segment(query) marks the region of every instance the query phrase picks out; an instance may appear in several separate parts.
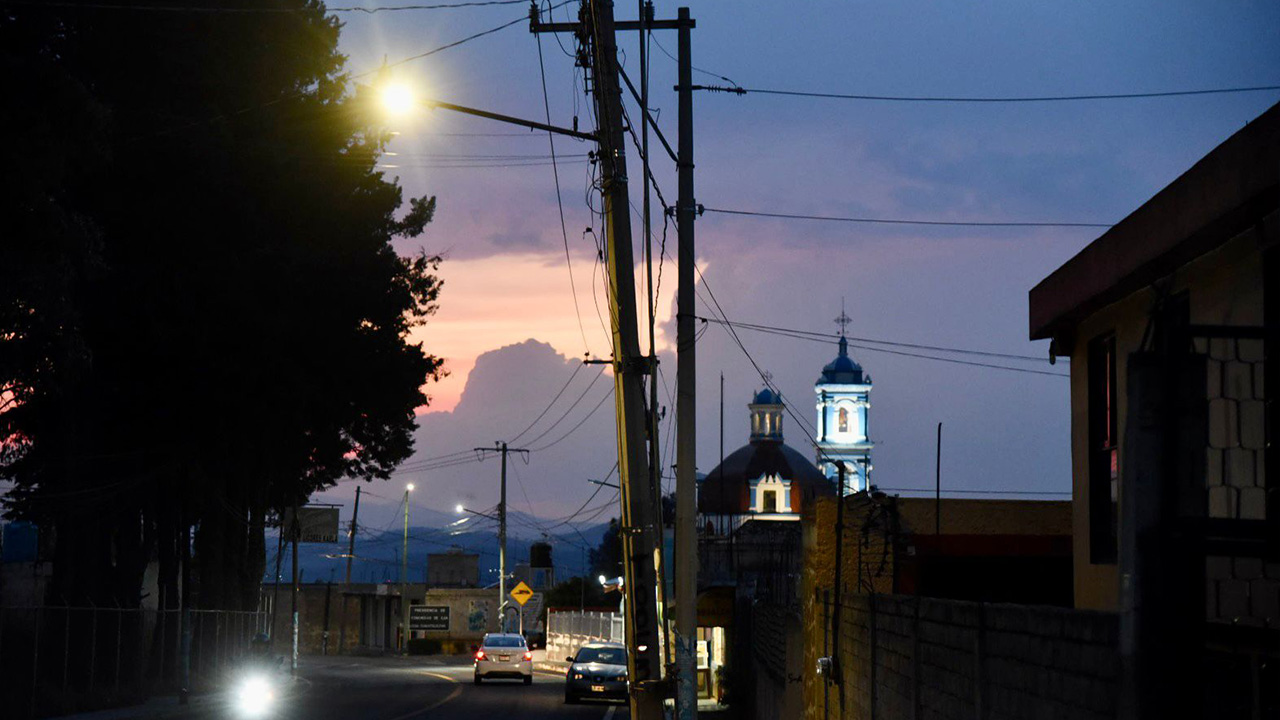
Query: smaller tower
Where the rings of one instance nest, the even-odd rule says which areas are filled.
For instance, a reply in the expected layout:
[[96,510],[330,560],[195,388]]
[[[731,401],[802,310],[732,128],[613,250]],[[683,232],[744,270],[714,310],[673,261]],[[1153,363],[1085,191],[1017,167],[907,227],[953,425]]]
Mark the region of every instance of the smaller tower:
[[751,423],[751,431],[750,438],[751,442],[764,441],[783,442],[783,419],[784,407],[780,395],[767,386],[755,394],[749,408]]
[[845,314],[842,302],[842,312],[835,322],[841,327],[838,356],[823,368],[822,374],[815,384],[817,419],[817,465],[826,477],[835,483],[838,477],[837,461],[843,461],[846,467],[846,486],[839,490],[841,495],[867,490],[872,467],[870,457],[873,444],[868,437],[871,379],[848,354],[848,343],[845,333],[851,319]]

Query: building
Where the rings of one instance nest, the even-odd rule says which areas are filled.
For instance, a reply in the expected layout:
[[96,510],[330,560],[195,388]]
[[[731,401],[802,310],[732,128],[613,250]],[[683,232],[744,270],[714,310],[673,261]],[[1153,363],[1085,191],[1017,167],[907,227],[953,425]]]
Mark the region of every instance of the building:
[[821,375],[815,384],[817,419],[816,427],[817,463],[821,471],[834,485],[838,485],[838,462],[843,462],[846,470],[845,485],[840,494],[846,495],[868,489],[872,467],[870,455],[873,445],[868,436],[871,378],[848,354],[848,344],[843,329],[849,319],[842,313],[839,321],[842,325],[838,356],[823,368]]
[[784,405],[780,396],[767,386],[755,394],[748,406],[751,430],[749,443],[731,453],[702,480],[698,494],[698,510],[705,528],[722,535],[735,530],[748,520],[767,521],[798,521],[804,506],[816,497],[834,495],[833,486],[822,473],[799,452],[784,443],[783,432]]
[[[1280,458],[1277,454],[1278,403],[1266,397],[1266,389],[1280,387],[1278,364],[1265,362],[1280,355],[1280,108],[1277,104],[1243,128],[1029,291],[1030,338],[1051,340],[1050,356],[1070,358],[1075,603],[1079,607],[1120,612],[1127,661],[1134,663],[1139,701],[1181,716],[1256,717],[1280,715],[1280,527]],[[1155,678],[1172,690],[1161,695]]]
[[841,574],[856,592],[919,596],[981,602],[1015,603],[1072,607],[1072,505],[1065,501],[899,497],[875,493],[861,493],[844,498],[843,530],[838,529],[835,499],[821,500],[803,522],[804,597],[816,596],[814,591],[835,586],[836,532],[842,533]]
[[456,548],[444,553],[432,553],[427,555],[426,583],[429,588],[473,588],[479,586],[479,554],[465,553]]

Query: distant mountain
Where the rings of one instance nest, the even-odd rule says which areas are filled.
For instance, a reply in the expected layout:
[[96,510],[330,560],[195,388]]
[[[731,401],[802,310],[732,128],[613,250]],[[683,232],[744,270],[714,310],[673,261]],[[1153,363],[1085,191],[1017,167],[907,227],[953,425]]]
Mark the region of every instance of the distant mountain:
[[[415,507],[408,539],[408,581],[424,582],[427,555],[457,549],[479,555],[482,584],[496,583],[499,563],[496,521],[472,516],[463,522],[458,516]],[[539,518],[513,510],[508,512],[507,562],[509,568],[529,560],[529,546],[538,540],[550,543],[557,577],[561,579],[585,574],[588,549],[598,546],[609,522],[600,522],[573,530],[572,526]],[[399,582],[401,567],[400,555],[405,541],[403,528],[390,527],[377,529],[359,528],[352,565],[352,582]],[[299,546],[299,566],[304,583],[332,581],[341,583],[345,578],[347,539],[344,534],[337,544],[304,543]],[[276,538],[268,538],[266,580],[270,582],[276,568]],[[279,564],[281,579],[286,583],[291,576],[290,553],[286,547]]]

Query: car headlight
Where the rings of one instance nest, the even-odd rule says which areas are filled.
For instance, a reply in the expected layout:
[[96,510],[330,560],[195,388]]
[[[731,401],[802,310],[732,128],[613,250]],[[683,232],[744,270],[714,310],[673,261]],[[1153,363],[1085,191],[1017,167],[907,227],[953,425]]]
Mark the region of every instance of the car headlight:
[[268,712],[274,704],[275,694],[270,682],[263,677],[256,676],[245,679],[237,689],[236,698],[236,704],[241,714],[250,717],[260,717]]
[[576,672],[572,674],[572,678],[576,680],[580,680],[584,678],[584,674],[582,673]]

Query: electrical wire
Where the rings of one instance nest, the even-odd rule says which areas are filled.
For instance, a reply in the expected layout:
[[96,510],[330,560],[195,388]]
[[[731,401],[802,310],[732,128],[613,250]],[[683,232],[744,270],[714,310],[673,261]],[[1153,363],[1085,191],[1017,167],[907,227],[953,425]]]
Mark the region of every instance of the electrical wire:
[[284,15],[323,12],[365,14],[371,15],[384,12],[420,11],[523,4],[526,0],[466,0],[457,2],[392,6],[345,6],[320,8],[314,7],[283,8],[261,7],[234,8],[205,6],[149,5],[61,2],[46,2],[42,0],[0,0],[0,6],[117,11],[219,15]]
[[532,445],[540,440],[557,427],[560,423],[564,421],[578,404],[583,400],[590,390],[603,374],[603,368],[595,375],[590,382],[582,392],[557,420],[536,436],[528,440],[527,444]]
[[[923,350],[929,350],[987,357],[1038,362],[1048,362],[1048,356],[1035,356],[1004,353],[891,341],[845,335],[834,333],[827,333],[737,321],[731,323],[736,327],[752,330],[765,331],[776,331],[798,336],[808,336],[825,341],[836,342],[842,337],[851,342],[866,343]],[[696,316],[694,318],[703,322],[722,323],[719,319]]]
[[578,363],[564,384],[538,416],[527,426],[508,442],[515,443],[523,436],[546,415],[567,389],[577,375],[585,365],[582,363]]
[[[964,365],[1018,372],[1059,377],[1069,377],[1069,374],[966,360],[877,347],[853,343],[847,343],[852,347],[862,350]],[[810,335],[794,333],[787,331],[768,330],[756,327],[743,327],[748,329],[789,338],[830,344],[831,340],[825,337],[814,337]],[[708,318],[708,322],[725,325],[723,321]],[[740,323],[729,323],[736,327],[742,327]],[[1015,356],[1019,359],[1027,359],[1026,356]]]
[[[556,154],[554,140],[554,134],[548,129],[547,134],[551,156],[558,211],[568,274],[576,319],[584,345],[584,355],[590,356],[590,348],[586,336],[574,280],[564,210],[558,167],[555,163]],[[544,62],[540,34],[534,33],[537,46],[546,124],[551,126],[551,120]]]
[[1259,92],[1280,90],[1280,85],[1269,85],[1149,92],[1044,96],[914,96],[853,94],[742,87],[735,84],[731,87],[693,85],[692,90],[728,93],[738,95],[754,94],[861,101],[900,102],[908,103],[993,104],[1037,103],[1141,99],[1179,97]]
[[570,436],[591,418],[608,399],[614,395],[614,387],[610,386],[607,392],[592,410],[567,432],[558,438],[542,446],[530,449],[535,452],[545,450],[558,444]]
[[700,208],[705,212],[739,216],[852,223],[955,227],[993,227],[1016,228],[1041,227],[1077,228],[1111,228],[1113,224],[1085,222],[1032,221],[946,221],[894,218],[882,218],[816,215],[705,207]]

